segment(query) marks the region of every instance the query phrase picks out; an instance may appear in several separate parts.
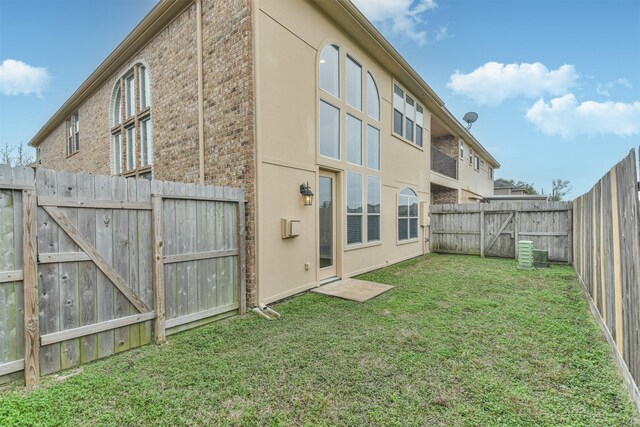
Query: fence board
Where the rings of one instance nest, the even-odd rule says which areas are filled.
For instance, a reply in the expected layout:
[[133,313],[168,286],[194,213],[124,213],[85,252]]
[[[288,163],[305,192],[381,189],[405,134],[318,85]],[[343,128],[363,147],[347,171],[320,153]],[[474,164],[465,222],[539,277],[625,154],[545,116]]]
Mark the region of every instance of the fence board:
[[632,150],[628,156],[610,170],[591,190],[574,201],[575,221],[574,245],[575,249],[575,268],[595,316],[612,348],[636,406],[640,409],[640,396],[637,385],[640,373],[640,212],[635,151]]

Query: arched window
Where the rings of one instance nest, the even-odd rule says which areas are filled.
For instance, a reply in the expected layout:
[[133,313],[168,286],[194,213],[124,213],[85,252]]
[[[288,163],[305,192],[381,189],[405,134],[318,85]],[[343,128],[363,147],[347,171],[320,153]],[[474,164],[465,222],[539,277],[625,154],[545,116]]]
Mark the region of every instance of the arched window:
[[321,89],[338,98],[340,98],[340,60],[339,47],[330,43],[324,47],[321,53],[319,68],[320,86]]
[[374,78],[369,71],[367,74],[367,112],[370,117],[376,120],[380,121],[380,106],[379,93]]
[[404,188],[398,195],[398,241],[404,241],[418,238],[418,198],[415,192],[409,188]]
[[112,101],[112,142],[112,173],[118,175],[151,178],[151,173],[153,161],[153,149],[151,111],[151,83],[147,68],[142,64],[138,63],[115,82]]

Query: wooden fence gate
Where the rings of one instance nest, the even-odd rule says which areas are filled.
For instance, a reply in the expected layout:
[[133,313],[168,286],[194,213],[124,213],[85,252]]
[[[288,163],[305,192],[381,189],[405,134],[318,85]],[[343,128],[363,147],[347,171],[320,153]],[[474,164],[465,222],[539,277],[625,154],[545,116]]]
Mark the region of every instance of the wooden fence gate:
[[549,250],[549,260],[560,262],[571,262],[571,246],[572,204],[568,202],[498,202],[474,204],[431,205],[430,243],[432,252],[468,254],[510,258],[517,257],[517,240],[533,240],[535,248]]
[[36,383],[40,374],[48,374],[155,341],[160,342],[169,334],[245,310],[244,192],[238,189],[63,172],[39,169],[35,181],[32,169],[0,167],[0,349],[0,381],[11,379],[24,370],[27,384]]

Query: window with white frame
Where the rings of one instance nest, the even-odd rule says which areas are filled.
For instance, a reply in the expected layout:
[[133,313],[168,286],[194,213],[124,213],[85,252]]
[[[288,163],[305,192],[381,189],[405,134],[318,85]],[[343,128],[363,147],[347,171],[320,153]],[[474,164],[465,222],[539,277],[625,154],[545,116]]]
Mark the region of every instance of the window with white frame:
[[131,117],[135,112],[135,77],[133,73],[125,78],[125,108],[126,114],[125,118]]
[[473,153],[470,149],[469,160],[469,164],[472,165],[473,165],[473,161],[474,155],[473,157]]
[[375,120],[380,120],[380,105],[379,94],[377,86],[373,77],[369,71],[367,74],[367,115]]
[[474,158],[474,169],[478,172],[480,168],[480,158],[476,155]]
[[362,67],[353,59],[347,55],[346,64],[346,97],[347,104],[358,110],[362,111]]
[[381,203],[381,181],[380,177],[374,176],[367,176],[367,241],[371,242],[380,241],[380,225]]
[[379,171],[380,169],[380,159],[381,155],[380,150],[380,131],[376,128],[370,125],[367,125],[367,167],[371,169]]
[[464,154],[464,143],[462,139],[459,141],[460,149],[459,147],[460,153],[460,158],[463,159],[464,159],[465,155]]
[[321,53],[320,62],[319,79],[320,89],[332,95],[337,98],[340,98],[340,50],[338,46],[330,44],[324,47]]
[[347,162],[352,164],[362,166],[362,122],[354,116],[347,114],[346,126],[347,152]]
[[398,195],[398,241],[404,241],[418,238],[418,198],[416,193],[410,188],[404,188]]
[[141,166],[150,166],[153,162],[153,152],[152,148],[153,142],[151,121],[149,117],[141,122],[140,130],[141,136]]
[[326,157],[338,160],[340,159],[340,110],[336,107],[322,100],[320,101],[319,122],[319,141],[320,155]]
[[136,155],[137,150],[136,137],[136,127],[131,127],[126,129],[126,142],[127,140],[126,149],[126,162],[127,170],[134,170],[136,166]]
[[350,171],[347,171],[347,210],[347,245],[362,243],[363,241],[363,199],[362,174]]
[[78,112],[75,112],[67,121],[66,127],[67,129],[67,156],[70,156],[74,154],[79,151],[80,145],[79,117]]
[[417,146],[423,147],[423,133],[424,115],[424,111],[422,105],[416,104],[416,121],[415,140]]
[[153,164],[153,136],[151,110],[151,83],[148,69],[142,64],[138,63],[115,82],[112,100],[112,130],[112,174],[150,178]]
[[494,169],[491,167],[489,167],[489,173],[488,171],[489,180],[493,180],[494,178]]
[[393,133],[409,142],[421,147],[423,146],[424,114],[424,107],[416,102],[416,98],[408,93],[396,83],[394,83],[393,108]]
[[123,162],[122,155],[122,143],[121,132],[116,134],[112,135],[112,163],[113,167],[112,169],[114,174],[118,175],[122,173],[122,166]]
[[140,107],[142,111],[147,108],[151,105],[150,84],[147,73],[146,67],[140,65],[139,69],[140,87]]

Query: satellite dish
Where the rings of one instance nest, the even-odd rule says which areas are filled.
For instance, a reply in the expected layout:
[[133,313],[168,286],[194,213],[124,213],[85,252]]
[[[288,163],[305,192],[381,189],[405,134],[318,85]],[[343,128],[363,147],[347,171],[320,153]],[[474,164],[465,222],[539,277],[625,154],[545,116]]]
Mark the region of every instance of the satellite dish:
[[478,114],[474,112],[469,112],[464,115],[463,120],[468,124],[467,129],[468,131],[472,126],[472,125],[478,118]]

